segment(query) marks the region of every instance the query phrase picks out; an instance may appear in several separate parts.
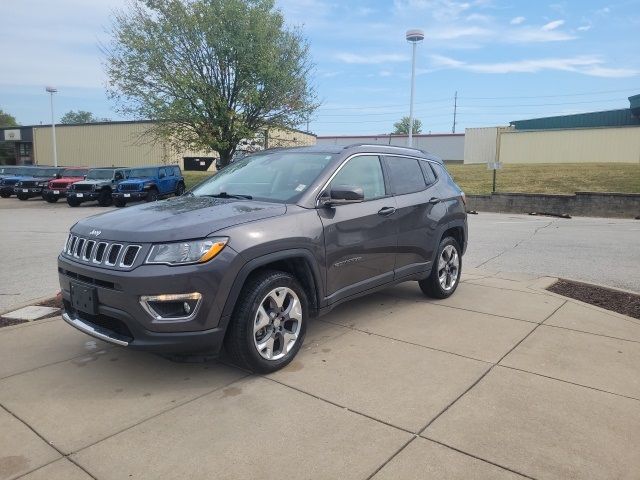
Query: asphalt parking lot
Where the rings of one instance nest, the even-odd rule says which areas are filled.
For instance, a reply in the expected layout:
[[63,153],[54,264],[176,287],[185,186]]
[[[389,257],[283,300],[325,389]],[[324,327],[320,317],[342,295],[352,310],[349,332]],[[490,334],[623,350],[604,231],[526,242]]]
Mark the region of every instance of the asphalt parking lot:
[[[426,300],[415,283],[399,285],[339,307],[326,316],[311,322],[303,348],[294,362],[280,372],[265,376],[249,374],[221,360],[196,363],[176,363],[159,357],[108,345],[72,329],[58,317],[0,328],[0,479],[171,479],[308,478],[319,479],[526,478],[638,478],[640,433],[640,321],[544,291],[555,279],[535,273],[507,273],[515,267],[532,270],[550,267],[568,251],[550,247],[577,235],[594,239],[581,260],[606,258],[594,252],[598,239],[619,230],[624,243],[637,238],[637,222],[579,219],[573,225],[554,219],[482,214],[470,217],[471,240],[461,283],[455,296],[443,301]],[[1,243],[6,261],[2,270],[3,307],[54,294],[57,289],[55,258],[70,225],[82,217],[105,209],[8,200],[0,202]],[[532,255],[546,257],[535,264]],[[624,258],[623,247],[614,258]],[[587,265],[594,274],[600,266]]]
[[[521,272],[533,275],[549,275],[576,279],[640,292],[640,276],[637,269],[640,264],[640,221],[619,219],[585,218],[563,219],[522,215],[481,213],[469,216],[470,236],[468,251],[464,258],[464,265],[492,272]],[[111,210],[91,204],[84,204],[77,208],[70,208],[64,203],[51,204],[35,199],[24,202],[13,198],[0,200],[0,245],[3,255],[3,267],[0,272],[0,312],[36,299],[53,296],[59,290],[55,260],[67,236],[69,228],[81,218]]]

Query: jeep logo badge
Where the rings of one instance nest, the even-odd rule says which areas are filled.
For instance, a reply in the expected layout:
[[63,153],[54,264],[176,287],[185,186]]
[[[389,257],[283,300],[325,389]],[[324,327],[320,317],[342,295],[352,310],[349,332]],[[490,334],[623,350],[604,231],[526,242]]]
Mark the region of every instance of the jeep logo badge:
[[89,231],[89,235],[99,236],[101,233],[101,231],[99,230],[95,230],[95,229],[90,232]]

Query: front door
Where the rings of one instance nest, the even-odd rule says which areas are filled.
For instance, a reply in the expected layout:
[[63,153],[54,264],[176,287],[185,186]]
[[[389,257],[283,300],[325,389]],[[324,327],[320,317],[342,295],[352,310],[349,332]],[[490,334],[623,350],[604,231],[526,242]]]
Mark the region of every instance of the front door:
[[396,229],[394,216],[395,204],[394,198],[388,194],[380,159],[377,155],[356,155],[345,162],[331,182],[330,186],[346,185],[363,187],[364,202],[331,207],[319,208],[318,212],[324,228],[326,259],[326,274],[327,294],[331,303],[392,280],[395,260],[396,238]]

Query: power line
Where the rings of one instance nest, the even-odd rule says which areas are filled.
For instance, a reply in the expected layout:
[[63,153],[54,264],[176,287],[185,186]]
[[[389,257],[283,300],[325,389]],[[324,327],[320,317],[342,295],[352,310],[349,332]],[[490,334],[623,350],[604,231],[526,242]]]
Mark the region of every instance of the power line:
[[576,96],[595,95],[600,94],[615,93],[628,92],[631,90],[640,90],[640,88],[629,88],[625,89],[619,90],[597,91],[585,92],[578,93],[564,94],[546,95],[524,96],[510,96],[488,97],[463,97],[464,99],[473,100],[489,100],[512,99],[523,99],[546,98],[572,97]]

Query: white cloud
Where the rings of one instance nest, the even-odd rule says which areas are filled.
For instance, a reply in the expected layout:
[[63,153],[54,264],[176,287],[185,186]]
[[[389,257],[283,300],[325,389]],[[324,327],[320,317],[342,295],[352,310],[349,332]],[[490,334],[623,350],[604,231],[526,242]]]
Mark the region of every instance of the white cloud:
[[433,66],[437,69],[458,69],[476,73],[497,74],[520,73],[537,73],[543,71],[558,71],[573,72],[590,76],[613,78],[620,78],[638,76],[640,72],[632,69],[624,68],[611,68],[604,66],[604,60],[597,56],[588,55],[564,58],[529,59],[508,62],[484,63],[470,63],[439,55],[432,55],[430,58]]
[[515,25],[519,25],[525,22],[526,18],[522,16],[519,16],[512,19],[511,18],[510,24]]
[[555,29],[551,30],[547,30],[525,27],[518,29],[514,29],[505,33],[504,40],[510,43],[534,43],[553,42],[573,40],[577,38],[575,35]]
[[577,28],[578,31],[588,31],[593,27],[590,25],[584,25]]
[[452,26],[454,27],[442,28],[437,28],[433,30],[429,30],[425,32],[427,40],[432,39],[448,40],[461,38],[464,37],[485,37],[494,35],[494,31],[484,28],[471,26],[467,27],[461,26]]
[[546,31],[550,31],[555,30],[564,24],[566,22],[563,20],[557,20],[549,22],[541,27],[541,30]]
[[383,70],[379,71],[379,76],[382,77],[388,77],[392,75],[392,72],[389,70]]
[[350,64],[378,64],[400,62],[404,62],[409,60],[408,55],[398,54],[375,54],[371,55],[357,54],[345,52],[335,54],[335,58],[339,61]]

